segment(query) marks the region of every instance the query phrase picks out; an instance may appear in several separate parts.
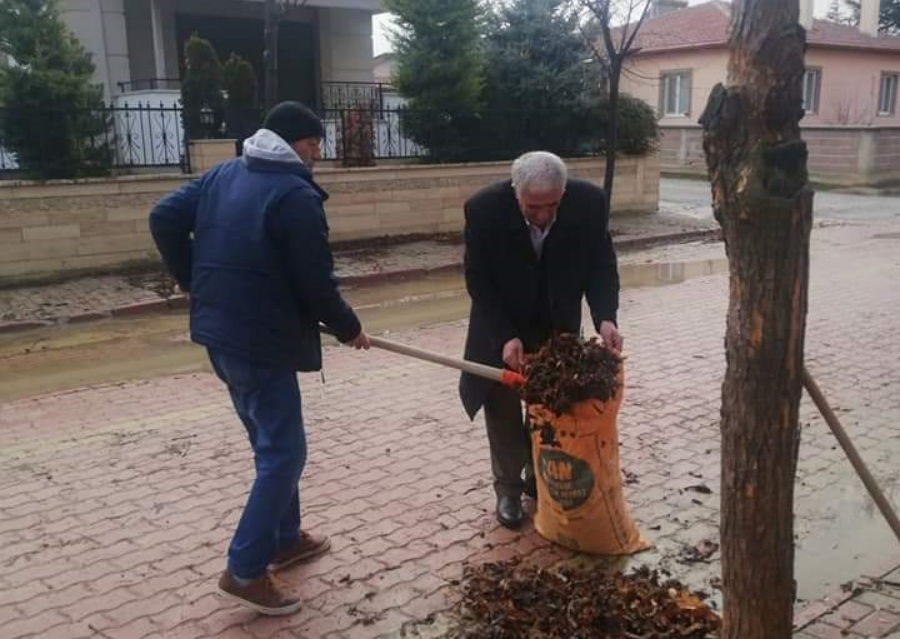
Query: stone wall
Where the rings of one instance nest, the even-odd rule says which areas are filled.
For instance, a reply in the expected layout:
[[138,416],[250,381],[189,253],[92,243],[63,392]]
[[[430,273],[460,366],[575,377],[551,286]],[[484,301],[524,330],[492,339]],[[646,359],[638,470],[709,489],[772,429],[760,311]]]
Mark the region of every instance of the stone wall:
[[702,129],[698,126],[665,126],[660,128],[660,135],[659,152],[662,170],[706,174],[706,168],[704,152],[702,146]]
[[807,142],[809,151],[808,167],[811,176],[820,181],[838,183],[861,183],[866,180],[861,174],[860,155],[863,136],[860,130],[830,128],[804,130],[804,138]]
[[[147,213],[160,197],[184,183],[187,178],[179,175],[122,177],[113,179],[38,183],[28,182],[0,182],[0,283],[53,277],[62,273],[107,270],[158,258],[147,225]],[[324,169],[317,174],[320,182],[332,196],[326,207],[333,241],[365,240],[379,237],[459,232],[463,229],[462,203],[477,189],[493,181],[508,178],[509,163],[427,166],[390,166],[361,169]],[[659,158],[624,158],[618,163],[613,212],[651,212],[657,209],[659,197]],[[602,183],[604,160],[571,160],[572,175]]]
[[[463,165],[382,167],[366,169],[323,171],[319,178],[332,197],[327,206],[332,239],[337,241],[363,239],[381,236],[461,232],[463,227],[462,206],[465,200],[483,186],[509,177],[509,163],[484,163]],[[651,212],[657,210],[659,198],[659,170],[658,157],[636,159],[630,158],[618,161],[613,206],[615,212]],[[605,164],[603,160],[571,160],[569,164],[572,175],[602,183]]]
[[[807,142],[810,154],[808,164],[811,178],[818,182],[837,185],[875,185],[900,179],[900,127],[818,126],[803,127],[803,137]],[[706,167],[702,144],[702,130],[698,125],[686,126],[663,126],[660,147],[661,166],[663,171],[706,174]]]
[[877,143],[875,155],[876,172],[888,174],[893,173],[895,177],[900,178],[900,127],[896,128],[883,130],[881,134],[877,136]]
[[163,178],[120,178],[112,180],[93,180],[76,183],[62,181],[43,184],[31,183],[0,183],[0,280],[21,279],[69,271],[90,270],[121,265],[134,260],[158,259],[147,226],[147,211],[160,196],[182,184],[184,179],[178,176]]
[[236,153],[236,141],[232,139],[227,139],[223,140],[202,140],[192,141],[188,143],[189,148],[190,170],[197,174],[201,174],[206,172],[217,164],[235,157]]

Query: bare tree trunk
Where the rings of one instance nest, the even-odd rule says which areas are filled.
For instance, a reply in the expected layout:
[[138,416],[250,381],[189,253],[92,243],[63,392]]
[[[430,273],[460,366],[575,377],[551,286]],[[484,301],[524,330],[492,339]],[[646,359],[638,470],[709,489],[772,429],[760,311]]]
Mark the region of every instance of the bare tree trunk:
[[278,14],[279,8],[276,0],[265,0],[264,13],[264,36],[265,40],[264,63],[264,81],[265,109],[271,109],[278,101],[278,69],[277,65],[278,49]]
[[[582,34],[589,49],[598,61],[608,72],[609,102],[610,118],[607,126],[606,145],[606,163],[604,183],[608,209],[611,209],[618,145],[619,121],[620,81],[625,62],[635,51],[635,40],[648,14],[651,0],[628,0],[626,24],[620,28],[619,38],[613,37],[611,24],[612,0],[575,0],[575,4],[585,11],[599,25],[602,36],[603,47],[598,46],[592,33],[582,29]],[[641,9],[636,21],[631,22],[635,9]]]
[[701,120],[716,218],[722,226],[730,265],[730,300],[726,338],[727,367],[722,393],[722,554],[724,601],[723,639],[790,639],[794,598],[793,496],[800,434],[798,422],[808,291],[809,244],[812,216],[812,193],[807,186],[807,150],[800,133],[805,34],[798,22],[798,4],[781,0],[736,0],[733,6],[729,87],[715,86]]
[[622,70],[622,59],[612,59],[609,69],[610,73],[609,80],[609,101],[610,117],[607,130],[606,151],[606,162],[604,180],[604,188],[607,199],[607,209],[611,210],[618,144],[619,112],[620,81]]

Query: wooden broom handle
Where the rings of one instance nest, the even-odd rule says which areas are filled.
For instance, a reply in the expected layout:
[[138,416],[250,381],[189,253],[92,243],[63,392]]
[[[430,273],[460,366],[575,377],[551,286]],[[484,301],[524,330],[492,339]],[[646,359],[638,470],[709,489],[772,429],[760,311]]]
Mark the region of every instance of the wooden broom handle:
[[861,457],[839,420],[805,365],[802,371],[803,383],[808,393],[836,437],[864,485],[899,541],[900,541],[900,519]]
[[[520,374],[510,370],[493,367],[462,359],[455,358],[381,338],[369,336],[369,340],[372,346],[398,354],[404,355],[458,370],[512,387],[520,387],[524,385],[526,379]],[[334,332],[324,326],[320,326],[321,331],[326,334],[334,336]]]

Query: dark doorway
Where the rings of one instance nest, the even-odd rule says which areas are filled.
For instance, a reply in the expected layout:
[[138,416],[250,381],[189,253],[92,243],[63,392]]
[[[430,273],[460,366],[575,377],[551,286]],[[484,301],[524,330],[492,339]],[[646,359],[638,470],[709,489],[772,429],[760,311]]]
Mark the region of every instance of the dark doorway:
[[[183,78],[184,71],[184,44],[194,32],[211,43],[223,65],[233,52],[250,62],[257,76],[261,99],[265,92],[263,67],[264,25],[261,15],[259,19],[187,14],[177,14],[176,25],[179,55],[179,67]],[[283,20],[279,26],[279,100],[300,100],[314,107],[317,96],[315,66],[316,62],[313,24]]]
[[279,100],[298,100],[314,108],[317,96],[316,86],[315,51],[315,38],[312,24],[298,22],[282,21],[279,26],[279,74]]

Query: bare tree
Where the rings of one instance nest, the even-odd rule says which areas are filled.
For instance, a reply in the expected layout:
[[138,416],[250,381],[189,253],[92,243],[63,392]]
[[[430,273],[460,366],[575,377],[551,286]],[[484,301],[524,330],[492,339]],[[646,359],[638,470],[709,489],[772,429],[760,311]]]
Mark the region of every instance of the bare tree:
[[730,266],[730,301],[725,342],[727,366],[722,391],[721,425],[722,441],[722,558],[724,605],[723,639],[790,639],[794,598],[793,499],[800,436],[798,410],[801,394],[808,291],[809,248],[813,194],[808,187],[807,148],[801,137],[805,34],[798,22],[799,4],[780,0],[735,0],[731,28],[728,86],[716,85],[701,120],[716,219],[721,224]]
[[[618,143],[620,83],[624,65],[627,59],[639,51],[633,44],[648,14],[651,4],[650,0],[575,0],[575,5],[582,15],[582,34],[593,55],[604,68],[608,79],[608,95],[610,111],[606,140],[606,165],[604,184],[608,204],[611,204],[616,163],[616,154]],[[622,26],[614,29],[615,22],[621,22]]]
[[265,106],[268,110],[278,102],[278,28],[281,20],[291,10],[305,6],[309,0],[265,0],[264,7],[264,37],[265,41],[264,54],[264,68]]

